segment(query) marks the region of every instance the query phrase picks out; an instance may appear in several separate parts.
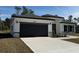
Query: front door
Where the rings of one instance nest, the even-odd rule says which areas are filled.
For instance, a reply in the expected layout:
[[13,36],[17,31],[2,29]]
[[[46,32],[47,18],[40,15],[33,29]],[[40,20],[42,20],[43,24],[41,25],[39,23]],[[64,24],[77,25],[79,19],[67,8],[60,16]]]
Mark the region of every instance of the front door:
[[56,24],[52,24],[52,32],[54,36],[56,33]]

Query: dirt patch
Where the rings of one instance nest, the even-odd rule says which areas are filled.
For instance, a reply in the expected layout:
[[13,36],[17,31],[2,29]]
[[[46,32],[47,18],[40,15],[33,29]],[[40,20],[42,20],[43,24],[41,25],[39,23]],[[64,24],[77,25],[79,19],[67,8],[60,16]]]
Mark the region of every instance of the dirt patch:
[[33,53],[33,52],[21,39],[17,38],[3,38],[1,39],[0,40],[0,53]]
[[69,34],[75,36],[79,36],[79,33],[75,33],[73,34]]
[[79,44],[79,38],[74,38],[76,39],[62,39],[62,40],[74,43]]

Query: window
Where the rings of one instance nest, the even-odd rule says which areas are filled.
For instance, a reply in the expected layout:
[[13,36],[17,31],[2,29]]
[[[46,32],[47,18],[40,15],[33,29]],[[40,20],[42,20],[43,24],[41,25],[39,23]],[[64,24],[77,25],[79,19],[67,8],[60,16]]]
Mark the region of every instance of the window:
[[64,25],[64,32],[67,32],[67,27],[68,26]]
[[74,32],[74,26],[72,25],[64,25],[64,32]]
[[70,25],[68,27],[68,32],[73,32],[74,30],[74,26]]

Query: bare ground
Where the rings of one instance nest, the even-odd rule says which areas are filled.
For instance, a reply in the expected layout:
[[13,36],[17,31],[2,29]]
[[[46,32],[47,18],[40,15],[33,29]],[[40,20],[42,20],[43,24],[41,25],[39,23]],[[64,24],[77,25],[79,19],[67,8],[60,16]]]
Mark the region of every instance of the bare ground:
[[33,52],[22,40],[18,38],[14,38],[8,33],[2,34],[1,32],[0,37],[0,53],[33,53]]
[[74,38],[76,39],[64,39],[62,40],[70,42],[74,43],[79,44],[79,38]]
[[3,38],[5,39],[0,39],[0,54],[1,52],[6,53],[32,53],[33,51],[22,41],[18,38]]

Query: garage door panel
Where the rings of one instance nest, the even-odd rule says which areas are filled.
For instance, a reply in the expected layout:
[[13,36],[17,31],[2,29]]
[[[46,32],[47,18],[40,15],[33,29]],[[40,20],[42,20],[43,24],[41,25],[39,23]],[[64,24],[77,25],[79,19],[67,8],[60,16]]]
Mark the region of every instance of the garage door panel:
[[31,23],[20,23],[20,36],[24,37],[27,36],[27,37],[30,36],[48,36],[48,25],[47,24],[43,24]]

